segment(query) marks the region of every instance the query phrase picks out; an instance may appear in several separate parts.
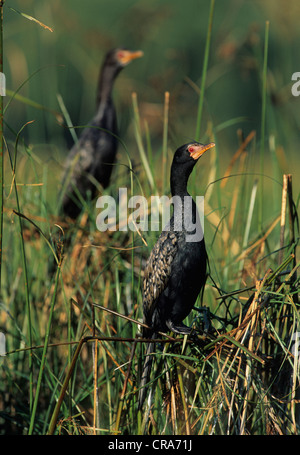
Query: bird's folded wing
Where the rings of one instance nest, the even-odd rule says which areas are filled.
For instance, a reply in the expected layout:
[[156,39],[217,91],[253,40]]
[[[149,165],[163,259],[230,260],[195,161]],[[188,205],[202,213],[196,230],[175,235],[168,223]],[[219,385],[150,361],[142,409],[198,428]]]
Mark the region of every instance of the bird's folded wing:
[[166,288],[170,276],[172,263],[177,251],[177,238],[175,233],[171,231],[163,231],[152,250],[144,271],[144,291],[143,302],[145,323],[151,325],[152,315],[155,308],[157,299]]
[[64,170],[64,176],[63,180],[68,179],[76,182],[77,178],[81,176],[83,172],[89,173],[89,172],[93,163],[92,143],[87,142],[82,145],[80,142],[74,146],[71,150],[69,154],[65,163]]

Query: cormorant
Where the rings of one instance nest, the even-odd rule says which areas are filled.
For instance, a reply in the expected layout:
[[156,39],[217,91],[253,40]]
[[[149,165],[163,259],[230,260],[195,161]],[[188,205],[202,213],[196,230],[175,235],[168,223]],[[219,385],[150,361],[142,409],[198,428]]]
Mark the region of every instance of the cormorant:
[[[206,150],[211,148],[216,144],[212,143],[205,145],[194,142],[182,146],[177,149],[173,158],[170,181],[173,206],[173,214],[169,222],[162,232],[151,252],[144,270],[143,295],[143,304],[144,322],[150,329],[143,328],[143,337],[155,339],[158,331],[166,332],[170,331],[181,334],[189,334],[191,329],[182,323],[191,311],[198,296],[205,284],[207,276],[207,256],[203,234],[196,205],[194,201],[187,191],[187,185],[189,177],[196,163]],[[149,380],[155,343],[148,343],[146,351],[146,356],[141,381],[141,387],[139,395],[139,410],[142,406],[146,395],[146,385]]]
[[115,108],[112,99],[112,90],[115,79],[121,70],[134,59],[141,57],[144,53],[141,51],[131,51],[121,48],[108,51],[102,66],[99,78],[96,103],[97,105],[97,111],[89,126],[85,128],[80,136],[79,141],[71,149],[66,160],[63,181],[63,188],[66,187],[63,198],[62,205],[62,212],[71,218],[76,220],[82,209],[82,201],[79,200],[81,196],[85,201],[88,191],[92,200],[95,196],[97,191],[97,182],[99,182],[104,189],[108,186],[110,180],[113,164],[115,160],[118,143],[117,134],[118,134]]

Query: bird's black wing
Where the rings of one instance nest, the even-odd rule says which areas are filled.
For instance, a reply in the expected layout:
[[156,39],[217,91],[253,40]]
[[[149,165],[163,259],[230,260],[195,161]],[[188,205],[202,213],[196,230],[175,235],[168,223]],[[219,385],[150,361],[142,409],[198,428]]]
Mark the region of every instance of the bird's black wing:
[[[174,232],[165,230],[161,234],[158,240],[154,246],[148,259],[144,272],[144,289],[143,302],[144,322],[150,327],[152,327],[152,317],[159,297],[166,288],[170,276],[172,263],[177,251],[177,238]],[[138,404],[138,409],[141,409],[146,396],[147,390],[146,386],[149,381],[153,357],[151,353],[155,351],[155,343],[148,343],[147,347],[145,360],[141,380]],[[156,338],[155,332],[144,328],[142,334],[146,337]]]
[[144,293],[143,300],[144,322],[151,327],[153,313],[155,309],[157,300],[162,293],[166,288],[170,276],[172,263],[177,251],[178,245],[178,240],[175,233],[171,231],[163,231],[152,250],[144,271],[144,280],[143,287]]
[[82,132],[77,143],[71,148],[65,161],[62,179],[62,188],[66,189],[65,196],[67,202],[74,192],[74,187],[83,195],[90,189],[91,189],[94,183],[91,182],[90,177],[94,175],[94,168],[97,160],[98,142],[100,142],[101,134],[98,129],[94,126],[96,122],[92,121],[90,126],[86,127]]
[[[117,146],[117,140],[114,135],[110,133],[111,129],[115,134],[117,129],[114,106],[109,104],[102,113],[101,117],[97,116],[92,120],[91,125],[84,129],[77,143],[73,146],[68,155],[65,164],[65,169],[63,178],[63,182],[76,187],[81,191],[86,190],[85,186],[90,186],[89,182],[89,175],[93,176],[105,188],[108,184],[112,168],[109,164],[114,163]],[[108,167],[103,164],[108,162]]]
[[94,142],[92,137],[89,138],[87,134],[85,134],[79,139],[78,143],[73,146],[68,155],[65,163],[64,170],[64,176],[63,180],[71,181],[72,183],[76,185],[78,181],[85,173],[89,173],[95,159],[94,154]]
[[79,139],[79,142],[73,146],[68,155],[65,165],[62,180],[62,188],[64,192],[62,203],[62,207],[63,213],[75,219],[79,214],[81,210],[79,201],[77,195],[77,191],[83,196],[89,189],[93,190],[93,185],[90,179],[91,170],[93,165],[93,156],[92,145],[89,140],[84,142]]

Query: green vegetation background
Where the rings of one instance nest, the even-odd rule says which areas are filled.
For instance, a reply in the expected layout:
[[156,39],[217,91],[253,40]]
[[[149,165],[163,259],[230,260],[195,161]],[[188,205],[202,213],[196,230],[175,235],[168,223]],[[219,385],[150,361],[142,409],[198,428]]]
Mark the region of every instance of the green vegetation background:
[[[53,253],[46,240],[54,249],[61,230],[55,227],[60,173],[64,158],[74,139],[71,133],[60,121],[65,119],[62,105],[66,109],[74,126],[86,125],[94,114],[96,85],[101,62],[107,50],[120,45],[144,51],[144,57],[125,68],[116,82],[114,97],[117,106],[121,137],[127,148],[120,147],[110,192],[115,195],[119,186],[130,186],[132,194],[140,194],[141,187],[148,198],[152,194],[151,175],[158,193],[169,192],[163,180],[168,174],[173,152],[179,145],[195,139],[200,87],[211,2],[207,0],[197,1],[93,0],[7,1],[4,8],[3,64],[7,87],[4,107],[17,91],[5,113],[5,139],[11,157],[15,157],[17,190],[13,189],[13,173],[7,150],[5,156],[4,224],[0,329],[6,333],[8,355],[2,360],[1,405],[1,433],[46,433],[66,370],[71,361],[73,345],[53,348],[43,353],[36,349],[30,363],[27,350],[30,331],[34,346],[44,346],[48,335],[50,342],[77,341],[93,327],[101,334],[135,337],[136,327],[121,319],[96,313],[96,322],[87,302],[89,298],[136,319],[141,318],[141,272],[143,264],[156,238],[156,234],[146,233],[144,243],[138,234],[100,236],[93,223],[94,211],[87,229],[73,228],[71,251],[66,256],[61,276],[48,272]],[[216,151],[202,158],[191,180],[192,194],[209,194],[209,211],[205,229],[214,278],[224,293],[255,285],[255,279],[263,277],[268,268],[278,267],[278,251],[280,247],[280,227],[278,222],[257,255],[241,259],[239,255],[262,236],[280,215],[283,174],[292,174],[294,199],[297,206],[299,191],[299,155],[300,99],[291,95],[291,75],[300,69],[300,6],[298,1],[268,0],[215,0],[200,138],[216,141]],[[98,358],[99,396],[95,398],[93,381],[95,356],[90,347],[85,347],[60,414],[60,431],[86,433],[99,424],[102,433],[117,431],[138,432],[134,419],[134,403],[129,402],[126,419],[119,401],[123,385],[122,365],[128,363],[131,344],[102,342]],[[222,185],[222,178],[241,143],[253,130],[256,136],[250,141],[245,160],[236,159],[230,169],[232,176]],[[251,409],[248,432],[264,433],[266,425]],[[204,302],[224,318],[225,310],[217,304],[215,292],[209,286]],[[267,86],[263,88],[264,45],[266,21],[269,25]],[[177,424],[157,417],[156,432],[174,432]],[[39,236],[32,223],[20,220],[11,210],[17,210],[16,193],[20,211],[40,227],[45,237]],[[264,95],[266,99],[265,143],[261,146],[262,102]],[[249,206],[256,180],[260,182],[253,212],[249,218]],[[201,421],[201,431],[213,432],[209,412]],[[53,31],[25,18],[11,8],[36,18]],[[168,121],[164,117],[165,91],[170,93]],[[133,109],[132,92],[137,94],[138,113]],[[80,308],[70,305],[70,297],[81,300]],[[283,258],[288,257],[288,227]],[[36,392],[35,386],[39,373],[42,387]],[[134,175],[128,171],[129,158],[135,169]],[[145,159],[137,139],[143,142],[146,153]],[[194,432],[200,432],[194,415]],[[167,148],[163,140],[168,125]],[[241,300],[232,312],[238,315]],[[93,421],[96,408],[101,418]],[[144,169],[150,162],[151,176]],[[207,390],[215,394],[212,382]],[[21,247],[21,236],[25,245],[25,254]],[[34,396],[37,400],[33,418]],[[48,326],[49,314],[53,325]]]

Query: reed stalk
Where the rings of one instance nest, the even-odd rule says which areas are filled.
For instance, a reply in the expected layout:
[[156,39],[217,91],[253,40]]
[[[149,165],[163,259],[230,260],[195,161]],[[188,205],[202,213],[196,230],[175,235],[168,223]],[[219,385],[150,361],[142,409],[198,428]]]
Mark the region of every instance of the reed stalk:
[[33,433],[35,418],[39,400],[39,395],[42,384],[42,379],[44,372],[44,368],[45,366],[48,347],[51,328],[52,320],[54,309],[56,299],[59,280],[60,270],[60,265],[57,269],[55,281],[55,285],[52,297],[49,315],[48,323],[45,336],[44,344],[41,361],[40,366],[36,387],[34,401],[32,410],[31,415],[30,424],[28,434],[30,435]]
[[201,79],[200,92],[198,106],[196,125],[195,138],[196,142],[200,140],[200,134],[202,118],[204,100],[206,81],[208,66],[210,47],[212,32],[212,28],[213,18],[214,12],[215,0],[211,0],[210,4],[210,8],[207,33],[205,44],[205,48],[202,73]]
[[261,119],[261,127],[260,150],[260,183],[259,202],[258,225],[258,231],[262,233],[263,217],[264,186],[263,182],[265,151],[266,129],[266,113],[267,91],[267,83],[268,61],[268,54],[269,32],[269,21],[266,21],[265,26],[264,54],[263,60],[262,83],[262,96]]
[[[2,256],[3,234],[3,220],[4,198],[4,178],[3,180],[4,174],[4,157],[3,124],[3,96],[0,96],[0,292],[1,288],[2,279],[1,281],[2,273]],[[1,1],[0,4],[0,71],[3,75],[3,13],[4,1]]]

